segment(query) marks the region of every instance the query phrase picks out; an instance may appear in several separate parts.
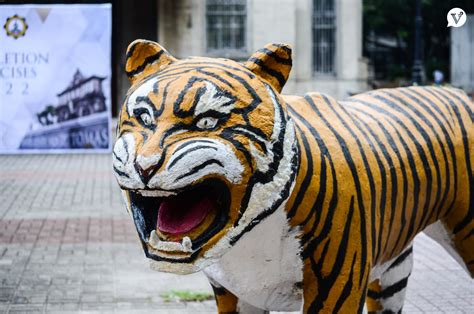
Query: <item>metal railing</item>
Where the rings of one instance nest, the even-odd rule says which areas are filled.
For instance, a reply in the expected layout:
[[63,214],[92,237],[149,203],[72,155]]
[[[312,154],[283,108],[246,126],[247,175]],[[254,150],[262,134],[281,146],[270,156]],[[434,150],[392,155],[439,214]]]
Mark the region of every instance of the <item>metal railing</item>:
[[246,23],[247,9],[246,0],[206,0],[206,11],[207,51],[214,54],[227,55],[233,52],[241,53],[246,51]]

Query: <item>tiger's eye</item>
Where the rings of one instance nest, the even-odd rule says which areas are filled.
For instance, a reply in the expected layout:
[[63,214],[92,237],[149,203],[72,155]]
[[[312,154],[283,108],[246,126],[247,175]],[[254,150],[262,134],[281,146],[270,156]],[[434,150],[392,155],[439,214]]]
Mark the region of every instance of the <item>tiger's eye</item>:
[[147,113],[142,113],[140,116],[141,121],[142,119],[143,124],[147,125],[148,126],[152,124],[152,120],[150,115]]
[[201,118],[196,124],[197,127],[201,129],[211,129],[215,127],[218,121],[218,119],[213,117],[203,117],[205,118]]

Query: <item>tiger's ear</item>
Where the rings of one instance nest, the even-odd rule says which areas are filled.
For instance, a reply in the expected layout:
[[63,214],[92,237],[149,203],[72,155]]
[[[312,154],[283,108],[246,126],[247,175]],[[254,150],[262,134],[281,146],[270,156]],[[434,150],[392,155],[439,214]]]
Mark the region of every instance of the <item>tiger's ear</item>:
[[245,67],[261,78],[268,82],[280,93],[289,76],[292,65],[291,46],[284,44],[268,44],[263,48],[255,52],[244,64]]
[[125,71],[129,79],[132,84],[151,74],[156,73],[169,64],[177,60],[168,53],[165,49],[155,42],[146,40],[139,39],[132,42],[127,49]]

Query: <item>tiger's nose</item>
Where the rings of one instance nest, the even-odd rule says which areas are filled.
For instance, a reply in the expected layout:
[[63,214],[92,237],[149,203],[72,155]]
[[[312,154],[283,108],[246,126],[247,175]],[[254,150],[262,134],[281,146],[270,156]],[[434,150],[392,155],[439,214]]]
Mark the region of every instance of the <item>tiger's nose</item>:
[[155,171],[159,167],[161,160],[161,154],[155,154],[150,156],[138,155],[135,162],[137,170],[144,181],[147,182]]

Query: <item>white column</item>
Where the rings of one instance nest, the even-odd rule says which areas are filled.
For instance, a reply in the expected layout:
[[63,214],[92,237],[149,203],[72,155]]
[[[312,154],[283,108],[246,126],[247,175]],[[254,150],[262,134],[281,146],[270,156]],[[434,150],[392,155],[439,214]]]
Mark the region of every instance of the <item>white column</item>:
[[[474,15],[467,15],[467,22],[464,26],[457,28],[451,26],[451,81],[454,86],[464,88],[469,92],[474,90],[474,19]],[[432,75],[430,72],[428,76]]]
[[296,12],[295,46],[293,53],[293,67],[291,76],[292,80],[298,81],[311,80],[313,75],[312,56],[312,0],[295,0]]
[[248,34],[250,41],[249,50],[252,52],[261,48],[269,43],[285,43],[295,47],[296,40],[295,15],[295,7],[294,0],[248,0],[248,18],[251,19]]
[[358,79],[360,71],[359,66],[362,55],[362,0],[336,0],[337,30],[337,55],[336,59],[337,71],[337,78],[343,80]]

